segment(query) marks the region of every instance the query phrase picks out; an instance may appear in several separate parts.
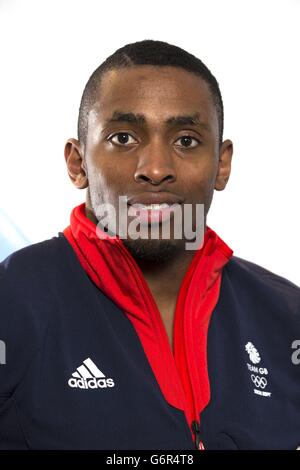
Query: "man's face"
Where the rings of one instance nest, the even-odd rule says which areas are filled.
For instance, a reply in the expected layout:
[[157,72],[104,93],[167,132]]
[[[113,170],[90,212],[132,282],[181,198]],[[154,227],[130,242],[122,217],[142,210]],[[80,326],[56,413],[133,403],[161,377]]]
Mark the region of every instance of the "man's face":
[[[85,146],[80,147],[88,183],[87,213],[96,223],[99,218],[99,206],[104,203],[113,205],[118,215],[119,207],[119,196],[127,196],[132,203],[148,204],[164,202],[186,204],[204,204],[205,220],[212,200],[214,189],[224,189],[229,176],[232,145],[230,141],[223,142],[221,150],[219,146],[219,131],[217,114],[208,85],[199,77],[182,69],[173,67],[136,66],[110,71],[105,74],[99,91],[99,99],[90,111],[88,121],[88,131]],[[134,240],[129,237],[123,241],[134,256],[153,261],[167,259],[184,248],[185,239],[174,239],[172,229],[170,239],[140,239]],[[129,215],[128,224],[133,219]]]

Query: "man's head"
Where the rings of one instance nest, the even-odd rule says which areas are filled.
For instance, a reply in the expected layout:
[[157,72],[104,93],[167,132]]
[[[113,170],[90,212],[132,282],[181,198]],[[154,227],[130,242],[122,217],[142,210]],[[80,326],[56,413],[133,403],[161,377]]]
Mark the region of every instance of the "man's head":
[[[98,209],[101,204],[112,204],[118,212],[119,196],[127,196],[132,202],[146,204],[160,202],[187,204],[204,204],[205,220],[211,203],[214,189],[223,191],[229,178],[232,152],[232,141],[222,142],[223,126],[223,104],[217,81],[201,61],[180,48],[163,42],[147,40],[128,45],[118,50],[96,69],[87,83],[81,101],[78,123],[78,139],[69,139],[64,150],[70,177],[77,188],[88,188],[86,206],[88,217],[96,223],[99,219]],[[157,262],[167,260],[184,248],[185,239],[175,239],[171,236],[169,240],[160,239],[148,240],[128,238],[122,241],[136,258]]]

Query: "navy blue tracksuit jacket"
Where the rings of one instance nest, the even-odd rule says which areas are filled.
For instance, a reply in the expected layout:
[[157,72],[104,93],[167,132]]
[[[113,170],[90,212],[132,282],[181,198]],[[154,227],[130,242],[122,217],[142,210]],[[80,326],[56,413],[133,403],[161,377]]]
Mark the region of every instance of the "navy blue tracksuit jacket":
[[[166,401],[156,380],[134,328],[121,309],[99,290],[85,273],[70,245],[62,233],[59,236],[23,249],[13,254],[0,264],[0,416],[0,449],[155,449],[194,450],[195,446],[189,425],[182,410],[174,408]],[[207,343],[208,368],[210,383],[210,401],[201,414],[198,436],[206,449],[296,449],[300,444],[300,363],[296,340],[300,340],[300,289],[290,282],[252,263],[233,256],[223,270],[220,295],[209,324]]]

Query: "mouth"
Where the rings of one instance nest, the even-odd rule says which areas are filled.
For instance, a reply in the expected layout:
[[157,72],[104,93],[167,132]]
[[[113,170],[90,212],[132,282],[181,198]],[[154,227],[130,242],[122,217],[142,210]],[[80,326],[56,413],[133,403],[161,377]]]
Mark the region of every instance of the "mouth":
[[181,210],[181,206],[184,200],[181,197],[171,193],[159,191],[160,192],[146,192],[136,196],[128,198],[127,202],[129,207],[128,214],[130,216],[138,217],[141,224],[162,223],[171,220],[178,211]]
[[137,203],[133,205],[129,204],[129,208],[128,215],[131,216],[138,217],[141,224],[142,223],[160,223],[165,222],[172,219],[175,213],[181,210],[181,204],[177,203],[172,204],[164,203],[155,203],[147,204]]
[[[134,205],[138,204],[145,207],[154,206],[158,206],[178,204],[183,204],[183,198],[174,194],[160,191],[161,192],[146,192],[139,195],[128,198],[127,201],[128,205]],[[159,208],[161,207],[153,207],[153,209]]]

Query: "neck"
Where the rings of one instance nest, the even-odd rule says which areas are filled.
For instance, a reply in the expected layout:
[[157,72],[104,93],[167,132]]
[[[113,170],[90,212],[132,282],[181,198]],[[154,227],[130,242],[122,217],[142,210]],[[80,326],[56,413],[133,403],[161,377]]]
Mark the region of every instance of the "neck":
[[187,271],[195,252],[193,251],[184,250],[178,254],[172,259],[167,262],[161,264],[155,265],[142,261],[136,260],[155,299],[159,299],[166,302],[170,301],[175,298],[176,299],[183,279]]
[[151,292],[159,311],[167,333],[172,351],[173,349],[173,341],[174,321],[178,295],[183,279],[191,262],[194,252],[185,250],[182,252],[177,254],[170,262],[159,265],[150,265],[144,262],[138,262],[140,268]]

